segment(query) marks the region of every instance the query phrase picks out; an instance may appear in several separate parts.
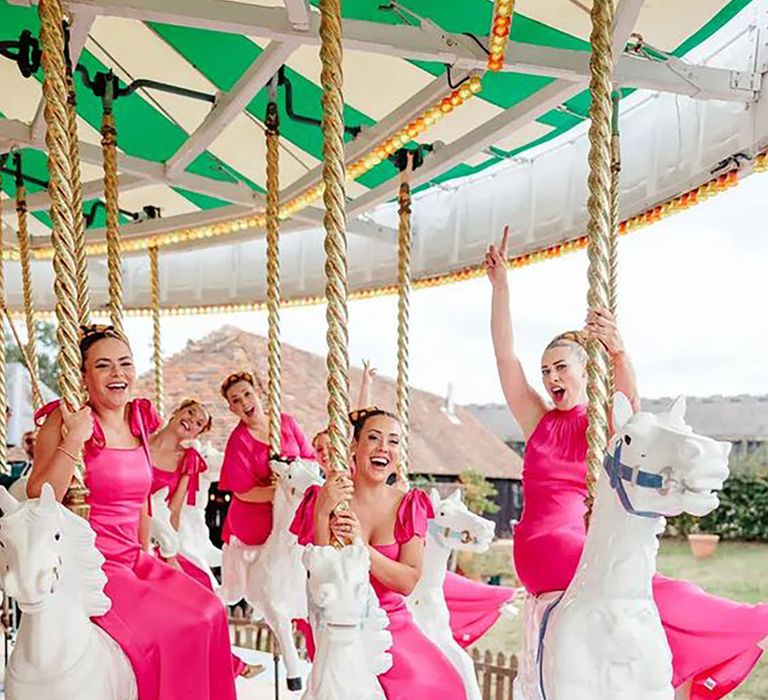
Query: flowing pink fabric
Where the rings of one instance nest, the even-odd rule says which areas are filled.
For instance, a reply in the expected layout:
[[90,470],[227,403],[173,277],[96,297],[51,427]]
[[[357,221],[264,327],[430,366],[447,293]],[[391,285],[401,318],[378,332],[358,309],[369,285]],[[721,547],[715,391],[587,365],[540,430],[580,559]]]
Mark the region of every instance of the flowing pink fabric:
[[[245,492],[257,486],[264,487],[271,485],[271,471],[269,467],[269,446],[256,439],[250,432],[245,424],[241,422],[236,427],[228,439],[222,466],[219,490],[233,492],[222,534],[223,541],[228,543],[233,535],[243,544],[251,546],[263,544],[272,530],[272,503],[251,503],[238,499],[236,494]],[[282,413],[281,418],[281,456],[314,459],[314,451],[293,417]]]
[[[378,678],[388,700],[467,700],[463,681],[453,665],[432,642],[425,637],[415,624],[406,606],[404,596],[389,588],[372,576],[371,582],[381,605],[389,617],[390,623],[388,628],[394,641],[390,650],[393,660],[392,668]],[[428,519],[434,517],[431,501],[426,493],[414,488],[405,495],[399,508],[394,526],[394,542],[382,546],[374,545],[375,549],[388,558],[395,560],[399,558],[401,546],[415,537],[425,539]],[[291,526],[291,531],[298,536],[299,542],[304,545],[314,542],[314,511],[319,487],[313,486],[308,489]]]
[[[152,476],[145,430],[153,423],[154,410],[147,400],[137,400],[130,404],[130,423],[134,435],[141,438],[142,445],[131,450],[106,447],[100,427],[96,430],[85,451],[86,485],[89,489],[90,523],[96,533],[96,545],[107,560],[103,567],[108,579],[105,591],[113,603],[109,612],[93,620],[119,644],[128,657],[135,672],[140,700],[236,700],[227,617],[224,607],[217,597],[181,572],[165,564],[141,548],[138,535],[141,508],[147,502]],[[49,403],[36,417],[43,418],[57,407]]]
[[[544,415],[526,445],[523,475],[524,508],[521,520],[514,531],[513,546],[515,567],[519,578],[527,590],[533,594],[566,589],[576,571],[586,534],[584,524],[586,485],[586,406],[578,406],[568,411],[551,411]],[[757,644],[768,635],[768,605],[747,605],[710,595],[694,584],[657,575],[653,579],[653,591],[673,656],[675,688],[692,679],[692,700],[714,700],[728,694],[747,677],[762,653]]]
[[486,633],[496,622],[500,616],[502,607],[514,599],[516,593],[515,589],[502,586],[496,586],[474,581],[467,577],[448,571],[443,586],[444,597],[450,614],[450,627],[455,641],[465,648],[471,645]]

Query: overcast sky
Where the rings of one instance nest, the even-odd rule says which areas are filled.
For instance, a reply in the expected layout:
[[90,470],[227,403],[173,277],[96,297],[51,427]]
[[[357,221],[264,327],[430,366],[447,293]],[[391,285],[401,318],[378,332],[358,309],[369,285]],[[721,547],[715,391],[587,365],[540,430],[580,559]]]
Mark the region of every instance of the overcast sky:
[[[749,176],[738,188],[621,239],[619,316],[624,337],[638,371],[641,392],[646,396],[768,393],[768,225],[768,175]],[[446,287],[415,292],[412,299],[411,381],[415,387],[444,395],[450,383],[458,403],[502,402],[489,333],[490,285],[484,278]],[[580,252],[509,273],[517,348],[528,374],[536,384],[541,351],[552,335],[583,324],[586,301],[586,253]],[[350,358],[355,365],[368,357],[383,375],[396,375],[396,301],[394,296],[350,303]],[[189,339],[198,339],[227,323],[255,333],[266,334],[266,312],[163,319],[163,344],[166,355],[180,351]],[[325,307],[305,307],[281,312],[284,342],[322,355],[325,351]],[[127,326],[141,372],[150,367],[151,324],[148,319],[128,319]]]

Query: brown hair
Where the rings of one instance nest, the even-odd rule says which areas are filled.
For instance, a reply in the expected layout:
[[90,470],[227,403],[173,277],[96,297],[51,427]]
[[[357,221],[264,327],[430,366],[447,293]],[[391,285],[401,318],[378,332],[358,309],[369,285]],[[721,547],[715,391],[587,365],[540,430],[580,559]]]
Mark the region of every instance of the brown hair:
[[242,381],[249,383],[252,387],[256,388],[256,382],[253,373],[246,371],[241,371],[230,374],[221,384],[221,393],[224,399],[228,400],[227,393],[236,384]]
[[88,325],[80,325],[78,332],[79,346],[81,357],[81,370],[85,370],[85,361],[88,350],[99,341],[109,338],[113,338],[121,341],[130,349],[130,345],[124,334],[111,325],[90,324]]
[[570,347],[576,353],[579,360],[586,364],[588,358],[587,353],[587,335],[582,331],[572,331],[574,330],[561,333],[554,337],[546,347],[544,351],[559,347]]
[[365,424],[370,418],[383,415],[393,419],[400,425],[399,418],[393,413],[375,406],[350,411],[349,418],[353,428],[353,440],[357,440],[362,432]]
[[322,435],[327,435],[329,431],[327,427],[315,434],[311,441],[311,445],[313,449],[317,450],[317,442]]
[[171,415],[172,420],[177,414],[186,409],[193,406],[197,406],[200,408],[207,420],[200,433],[202,434],[211,430],[213,417],[207,407],[199,401],[195,399],[184,399],[173,411]]

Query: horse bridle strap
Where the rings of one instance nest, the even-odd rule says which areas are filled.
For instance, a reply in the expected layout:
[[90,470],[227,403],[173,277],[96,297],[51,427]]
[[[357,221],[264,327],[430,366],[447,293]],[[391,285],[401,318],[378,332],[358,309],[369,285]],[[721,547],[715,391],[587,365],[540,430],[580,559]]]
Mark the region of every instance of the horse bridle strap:
[[438,543],[445,548],[451,549],[450,542],[455,542],[463,544],[471,544],[475,539],[468,530],[459,531],[448,527],[442,526],[433,520],[428,520],[428,532],[433,535]]
[[626,491],[624,482],[628,482],[642,488],[656,489],[661,492],[665,487],[665,479],[663,475],[645,471],[636,467],[631,467],[621,462],[622,443],[618,442],[614,451],[613,455],[607,454],[604,459],[604,467],[609,477],[611,486],[616,492],[623,507],[629,513],[640,517],[653,518],[663,517],[661,513],[650,511],[643,511],[635,509]]

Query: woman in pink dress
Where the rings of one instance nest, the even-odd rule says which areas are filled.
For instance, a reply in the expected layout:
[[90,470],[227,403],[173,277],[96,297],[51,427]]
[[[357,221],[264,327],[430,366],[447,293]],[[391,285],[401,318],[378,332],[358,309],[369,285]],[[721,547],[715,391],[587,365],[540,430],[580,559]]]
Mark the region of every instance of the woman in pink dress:
[[[228,440],[222,465],[219,489],[233,493],[224,525],[222,537],[225,547],[234,541],[246,547],[263,545],[272,530],[272,504],[276,487],[269,465],[268,428],[267,417],[262,408],[254,377],[250,372],[239,372],[228,376],[221,386],[222,395],[228,403],[230,411],[240,419]],[[314,459],[314,452],[294,418],[286,414],[281,414],[281,456]],[[233,555],[225,549],[222,596],[233,604],[242,597],[244,584],[241,574],[227,571],[237,566]]]
[[[485,258],[486,271],[493,287],[491,328],[499,375],[507,404],[523,431],[526,441],[523,475],[524,510],[513,539],[514,562],[517,574],[527,591],[532,594],[566,590],[577,568],[585,539],[586,455],[586,364],[585,337],[590,335],[603,343],[613,363],[616,390],[626,394],[637,411],[639,401],[634,372],[614,319],[605,309],[590,309],[585,333],[570,332],[559,335],[547,347],[542,358],[542,379],[553,409],[528,382],[514,349],[506,265],[508,230],[505,226],[500,247],[490,246]],[[696,585],[656,575],[653,582],[654,595],[672,653],[677,699],[714,700],[728,694],[746,678],[761,655],[768,632],[768,605],[742,605],[706,593]]]
[[[390,413],[377,409],[357,412],[353,425],[352,451],[355,468],[353,480],[342,474],[331,475],[322,487],[310,487],[298,510],[291,528],[302,544],[328,545],[333,537],[352,539],[358,537],[367,545],[371,559],[371,581],[380,603],[390,619],[389,630],[392,635],[392,668],[378,677],[387,700],[466,700],[463,681],[453,665],[417,627],[407,609],[404,598],[412,591],[420,577],[428,519],[434,516],[429,495],[415,488],[406,494],[386,483],[399,458],[400,424]],[[350,510],[330,518],[334,510],[341,501],[350,501]]]
[[[198,497],[206,498],[206,494],[199,495],[199,476],[209,467],[192,442],[212,428],[212,416],[201,403],[193,399],[186,399],[175,409],[165,426],[153,433],[149,439],[150,455],[152,459],[152,481],[151,494],[168,487],[167,501],[171,515],[171,526],[179,530],[183,503],[194,506]],[[209,574],[179,553],[172,563],[179,566],[184,572],[209,590],[214,591]],[[233,654],[232,661],[235,674],[248,678],[253,677],[266,670],[263,665],[247,664]]]
[[84,453],[86,485],[89,489],[90,523],[96,533],[96,545],[106,559],[103,567],[108,579],[105,590],[112,604],[108,613],[93,620],[120,644],[134,668],[140,700],[236,700],[226,611],[218,598],[177,569],[149,554],[147,506],[152,477],[147,430],[158,421],[152,405],[147,399],[129,399],[135,383],[135,368],[127,340],[110,326],[83,327],[81,343],[83,380],[88,396],[88,405],[75,410],[58,401],[43,408],[37,416],[43,422],[38,439],[34,465],[27,484],[28,497],[39,497],[42,485],[49,482],[62,500],[73,477],[77,455]]

